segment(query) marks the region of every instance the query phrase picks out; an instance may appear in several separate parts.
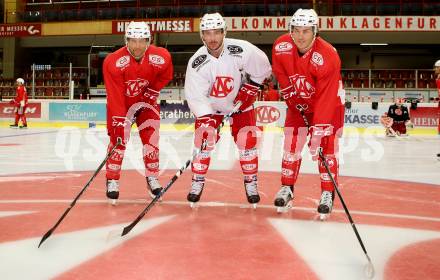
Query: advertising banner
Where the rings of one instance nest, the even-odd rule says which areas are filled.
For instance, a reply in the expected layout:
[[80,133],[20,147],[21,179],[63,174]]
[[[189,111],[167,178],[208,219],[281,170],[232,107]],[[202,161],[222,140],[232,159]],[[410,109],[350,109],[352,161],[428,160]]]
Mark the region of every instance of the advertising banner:
[[[331,17],[321,16],[319,19],[319,31],[391,31],[395,32],[398,31],[402,32],[409,31],[440,31],[440,16],[337,16]],[[224,19],[227,21],[228,31],[287,31],[290,17],[228,17]]]
[[190,111],[187,103],[182,101],[183,102],[177,102],[162,104],[161,105],[160,113],[161,123],[172,124],[191,124],[195,122],[194,115]]
[[0,37],[15,37],[34,36],[41,36],[41,24],[37,23],[27,24],[29,23],[21,23],[17,24],[0,24]]
[[[26,108],[25,112],[26,116],[26,118],[30,118],[35,119],[41,118],[41,103],[37,102],[30,102]],[[14,106],[9,103],[1,102],[0,103],[0,118],[14,118],[17,107]]]
[[284,122],[286,115],[286,111],[287,107],[284,102],[257,102],[255,104],[256,118],[257,122],[257,126],[277,126],[281,127],[284,126]]
[[[149,25],[151,32],[155,33],[156,32],[166,33],[171,32],[180,32],[178,33],[194,32],[193,23],[193,19],[189,18],[184,19],[143,19]],[[112,34],[121,34],[125,33],[126,28],[130,22],[130,20],[124,21],[116,20],[118,21],[112,21]]]
[[410,112],[411,120],[416,127],[418,126],[433,127],[437,127],[439,123],[440,113],[440,108],[436,107],[426,107],[418,106],[416,109],[412,109]]
[[106,121],[106,103],[49,103],[49,120],[52,121]]

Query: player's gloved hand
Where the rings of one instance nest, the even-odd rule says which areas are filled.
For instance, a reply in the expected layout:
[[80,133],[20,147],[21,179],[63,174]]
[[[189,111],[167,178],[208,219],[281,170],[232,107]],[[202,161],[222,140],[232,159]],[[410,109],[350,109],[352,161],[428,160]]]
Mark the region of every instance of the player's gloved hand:
[[380,119],[380,123],[385,127],[387,128],[391,127],[393,123],[393,120],[390,116],[389,118],[387,113],[384,113],[384,115],[382,115]]
[[8,102],[12,105],[16,105],[16,103],[14,99],[13,99]]
[[216,119],[214,119],[212,115],[210,114],[196,118],[195,125],[195,137],[194,139],[195,147],[198,148],[202,147],[203,144],[206,140],[206,148],[204,149],[209,151],[213,149],[216,143],[220,138],[217,132],[218,125]]
[[333,126],[328,124],[318,124],[309,128],[309,134],[310,132],[309,150],[312,156],[312,160],[317,160],[319,157],[318,152],[319,147],[323,148],[328,145],[329,135],[330,137],[333,133]]
[[414,128],[414,125],[410,120],[405,123],[405,124],[407,128],[412,128],[410,129]]
[[234,104],[237,104],[237,102],[241,102],[242,103],[239,108],[239,110],[243,110],[247,108],[253,104],[256,101],[257,97],[261,90],[258,86],[247,83],[246,83],[241,86],[241,87],[234,101]]
[[111,126],[112,131],[110,132],[109,133],[111,140],[112,143],[117,143],[118,139],[118,137],[121,141],[121,143],[124,147],[127,144],[130,136],[130,131],[132,123],[128,118],[120,116],[113,116],[112,119],[112,128]]
[[156,105],[157,103],[157,99],[160,93],[159,91],[154,90],[150,88],[147,88],[144,93],[142,101],[146,102],[147,103],[152,105]]
[[285,100],[286,104],[289,108],[295,108],[296,104],[297,104],[296,99],[296,93],[294,87],[291,85],[281,90],[280,89],[280,93],[284,100]]

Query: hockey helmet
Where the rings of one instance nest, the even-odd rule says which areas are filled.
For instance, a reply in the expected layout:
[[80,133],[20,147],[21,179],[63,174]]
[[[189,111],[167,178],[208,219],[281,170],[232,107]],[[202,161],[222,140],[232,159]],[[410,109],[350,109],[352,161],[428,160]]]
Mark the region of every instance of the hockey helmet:
[[440,67],[440,60],[437,60],[434,65],[434,67]]
[[17,77],[16,82],[22,85],[24,85],[25,82],[23,78],[18,78]]
[[212,14],[207,13],[201,18],[200,23],[200,31],[212,30],[217,29],[222,29],[226,32],[226,23],[222,16],[218,13],[210,13]]
[[293,27],[297,26],[306,27],[314,27],[315,33],[317,32],[318,22],[319,24],[318,16],[314,9],[303,9],[299,8],[293,15],[290,21],[289,26],[289,32],[291,32]]
[[144,38],[148,40],[149,42],[151,38],[151,34],[149,26],[144,22],[137,22],[131,21],[127,27],[126,29],[125,36],[125,40],[127,44],[128,38],[132,38],[137,39]]

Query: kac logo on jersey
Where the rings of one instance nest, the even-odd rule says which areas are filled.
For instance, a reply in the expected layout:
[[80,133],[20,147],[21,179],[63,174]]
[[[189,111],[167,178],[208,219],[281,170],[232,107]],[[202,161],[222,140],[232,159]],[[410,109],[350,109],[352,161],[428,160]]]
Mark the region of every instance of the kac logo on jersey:
[[130,60],[130,58],[127,54],[127,56],[123,56],[119,58],[116,62],[116,67],[118,68],[122,68],[128,65]]
[[151,54],[149,56],[149,62],[153,64],[160,65],[161,65],[165,64],[165,60],[162,56]]
[[130,80],[126,81],[126,91],[125,95],[129,97],[134,97],[142,93],[144,93],[149,83],[148,80],[147,80],[139,78],[135,80]]
[[280,117],[280,112],[276,107],[270,106],[259,106],[255,108],[256,114],[257,122],[266,124],[276,122]]
[[321,54],[316,52],[313,52],[312,57],[312,62],[313,62],[318,65],[321,66],[324,64],[324,60]]
[[287,52],[291,50],[292,50],[293,46],[291,43],[287,42],[282,42],[278,43],[275,47],[275,51],[278,52]]
[[303,98],[309,98],[315,93],[315,89],[307,80],[306,76],[296,74],[294,75],[289,77],[291,83],[294,87],[296,94]]
[[211,96],[219,98],[220,97],[225,97],[230,93],[233,91],[234,87],[233,83],[234,83],[233,77],[217,76],[212,88],[210,95]]

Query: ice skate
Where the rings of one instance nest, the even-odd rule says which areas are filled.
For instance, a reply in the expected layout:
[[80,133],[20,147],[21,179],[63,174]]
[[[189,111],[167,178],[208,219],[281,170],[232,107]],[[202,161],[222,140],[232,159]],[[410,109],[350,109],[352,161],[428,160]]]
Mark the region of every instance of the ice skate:
[[18,124],[13,124],[8,127],[12,128],[18,128]]
[[274,201],[274,205],[277,206],[277,213],[281,213],[286,212],[291,208],[292,208],[292,202],[294,197],[293,194],[293,186],[290,186],[282,185],[281,189],[278,192],[276,196]]
[[254,179],[248,182],[246,180],[244,183],[246,195],[248,202],[251,203],[253,208],[256,209],[257,205],[257,204],[260,200],[260,197],[258,193],[258,182],[256,178],[254,178]]
[[107,189],[106,194],[109,199],[110,199],[110,203],[113,205],[116,205],[117,200],[119,197],[119,181],[117,180],[107,180],[106,185]]
[[322,221],[326,220],[329,216],[332,210],[333,203],[334,197],[334,192],[327,191],[323,191],[321,194],[321,198],[317,210],[319,214],[319,219]]
[[187,200],[190,202],[190,206],[191,208],[195,208],[196,207],[196,203],[200,200],[203,190],[205,182],[205,180],[204,179],[200,179],[194,178],[193,177],[190,191],[187,196]]
[[25,125],[19,126],[20,130],[21,129],[27,128],[27,124]]
[[152,176],[150,176],[146,178],[148,187],[149,189],[149,193],[152,199],[154,199],[156,196],[160,194],[163,188],[162,187],[159,182],[157,178]]

